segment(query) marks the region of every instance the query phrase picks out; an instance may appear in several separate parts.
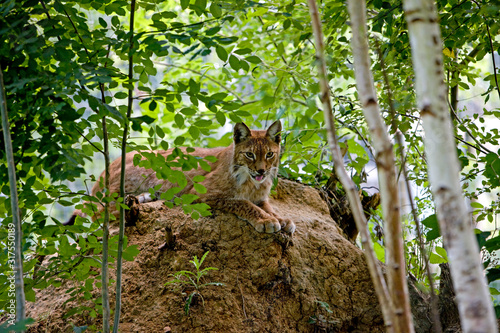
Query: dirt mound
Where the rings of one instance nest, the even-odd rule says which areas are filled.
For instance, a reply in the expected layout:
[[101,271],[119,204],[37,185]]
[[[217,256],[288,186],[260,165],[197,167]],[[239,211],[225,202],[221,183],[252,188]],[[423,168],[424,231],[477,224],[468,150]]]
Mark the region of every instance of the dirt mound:
[[[122,309],[120,331],[125,332],[383,332],[382,318],[362,252],[342,236],[338,227],[329,214],[329,209],[316,190],[298,183],[280,180],[272,205],[281,216],[292,219],[297,224],[297,230],[291,237],[285,233],[267,234],[258,233],[246,222],[230,215],[215,210],[213,216],[195,221],[183,214],[180,209],[168,209],[160,201],[139,205],[139,215],[135,226],[125,229],[130,244],[138,244],[140,253],[133,262],[124,262]],[[38,320],[29,332],[72,332],[70,322],[77,325],[100,324],[99,319],[72,317],[63,320],[62,315],[71,308],[72,303],[65,304],[67,285],[58,289],[48,288],[38,293],[36,303],[29,306],[28,315]],[[202,267],[217,267],[204,277],[204,282],[221,282],[224,286],[207,286],[200,291],[202,297],[193,297],[188,316],[185,312],[186,297],[193,290],[185,286],[180,290],[173,285],[165,285],[176,271],[195,269],[189,261],[196,255],[200,259],[206,251],[210,251]]]

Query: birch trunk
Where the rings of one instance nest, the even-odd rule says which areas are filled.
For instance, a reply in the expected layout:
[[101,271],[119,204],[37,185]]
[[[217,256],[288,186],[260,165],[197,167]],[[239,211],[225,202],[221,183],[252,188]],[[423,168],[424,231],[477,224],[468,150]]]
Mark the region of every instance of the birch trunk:
[[446,99],[447,91],[444,81],[441,38],[436,9],[432,0],[405,0],[404,5],[405,14],[408,25],[416,83],[416,92],[425,135],[424,141],[428,167],[429,177],[444,245],[447,251],[463,332],[475,332],[498,333],[493,307],[480,260],[477,244],[461,191],[459,172],[459,166],[453,134],[453,130]]
[[335,167],[336,172],[347,194],[356,225],[359,231],[368,266],[374,286],[377,295],[380,303],[385,324],[387,328],[387,332],[394,332],[393,321],[394,315],[394,311],[385,281],[375,255],[372,242],[367,229],[367,223],[359,197],[358,191],[355,185],[348,175],[344,167],[343,160],[338,144],[336,136],[335,122],[333,118],[330,96],[330,92],[327,77],[322,28],[317,7],[316,0],[308,0],[308,4],[310,12],[315,42],[321,93],[321,98],[327,131],[328,141]]
[[388,285],[395,313],[394,328],[396,332],[414,332],[413,324],[409,300],[409,296],[406,278],[402,230],[400,218],[399,193],[396,178],[395,159],[393,151],[393,146],[387,133],[387,129],[381,116],[372,77],[366,28],[366,5],[365,0],[348,0],[348,9],[351,21],[352,35],[351,45],[353,52],[356,83],[359,97],[372,139],[372,143],[375,150],[375,158],[377,166],[382,207],[385,223],[386,257]]

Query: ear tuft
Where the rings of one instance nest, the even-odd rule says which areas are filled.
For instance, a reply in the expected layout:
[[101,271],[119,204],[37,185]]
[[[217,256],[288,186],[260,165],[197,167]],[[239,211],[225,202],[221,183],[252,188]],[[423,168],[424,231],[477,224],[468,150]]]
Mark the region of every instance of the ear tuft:
[[235,143],[236,144],[240,143],[246,140],[251,136],[251,132],[247,125],[243,123],[238,123],[234,125],[233,139]]
[[266,136],[271,140],[279,144],[280,144],[281,140],[281,136],[282,126],[280,121],[278,120],[274,122],[267,130]]

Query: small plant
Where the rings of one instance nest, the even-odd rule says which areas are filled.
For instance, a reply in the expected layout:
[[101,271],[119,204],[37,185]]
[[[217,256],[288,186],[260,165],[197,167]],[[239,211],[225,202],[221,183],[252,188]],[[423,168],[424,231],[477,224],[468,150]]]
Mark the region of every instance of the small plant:
[[189,310],[192,303],[194,297],[198,295],[201,299],[204,307],[204,299],[200,291],[203,288],[207,286],[222,286],[225,284],[218,282],[212,282],[202,283],[202,277],[208,274],[208,272],[214,270],[218,270],[218,268],[213,267],[209,267],[202,269],[201,268],[202,265],[209,252],[208,250],[199,261],[196,255],[190,262],[195,266],[197,272],[189,271],[179,271],[174,274],[170,274],[175,278],[164,285],[177,284],[184,285],[195,289],[188,295],[184,308],[186,315],[189,315]]
[[334,329],[340,322],[332,317],[333,316],[333,312],[330,308],[329,304],[325,302],[320,301],[316,301],[321,307],[318,312],[323,312],[323,314],[320,313],[316,316],[310,317],[309,323],[315,325],[314,332],[332,332]]

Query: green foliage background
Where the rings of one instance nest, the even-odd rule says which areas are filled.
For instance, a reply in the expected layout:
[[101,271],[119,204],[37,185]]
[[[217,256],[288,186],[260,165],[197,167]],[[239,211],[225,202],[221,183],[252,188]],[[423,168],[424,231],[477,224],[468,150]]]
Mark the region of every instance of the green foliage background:
[[[0,62],[4,75],[17,172],[24,235],[25,285],[27,301],[35,301],[34,290],[60,285],[62,280],[71,279],[80,282],[71,292],[73,298],[90,299],[93,285],[99,286],[99,277],[92,267],[100,267],[102,245],[98,239],[103,234],[99,223],[81,223],[68,227],[62,226],[53,211],[54,204],[75,207],[89,199],[87,189],[101,170],[89,171],[89,163],[102,157],[102,118],[106,117],[111,145],[120,148],[124,121],[130,121],[134,131],[127,142],[130,150],[165,149],[178,146],[223,146],[231,143],[231,125],[242,120],[251,127],[263,128],[280,118],[285,127],[280,175],[316,186],[324,185],[332,170],[318,98],[319,90],[314,63],[315,59],[308,8],[304,1],[217,1],[195,0],[168,1],[138,0],[133,48],[134,80],[129,82],[127,75],[129,48],[129,2],[120,0],[46,1],[21,1],[5,0],[0,7]],[[500,267],[494,253],[500,246],[497,222],[500,201],[496,195],[500,186],[499,131],[489,126],[500,119],[498,83],[491,66],[476,65],[499,48],[499,2],[494,0],[462,1],[438,0],[444,46],[446,79],[451,95],[458,86],[458,99],[475,94],[484,107],[472,112],[450,99],[456,129],[457,152],[462,164],[463,190],[472,203],[474,222],[481,223],[478,238],[490,282],[500,278]],[[389,102],[397,111],[398,129],[389,127],[390,135],[400,131],[404,134],[410,178],[425,228],[426,245],[431,251],[431,263],[446,262],[446,252],[442,249],[427,178],[419,115],[415,105],[410,49],[401,1],[368,1],[373,70],[384,117],[389,125]],[[320,6],[326,38],[328,63],[334,108],[343,142],[348,144],[347,167],[356,183],[364,187],[373,159],[370,140],[354,88],[349,21],[344,2],[326,0]],[[408,270],[425,285],[424,262],[417,246],[412,218],[405,216]],[[11,220],[9,190],[4,149],[0,153],[0,218],[4,226]],[[150,157],[146,163],[164,173],[164,177],[183,186],[184,176],[171,170],[173,164]],[[206,207],[192,205],[193,196],[178,201],[192,217],[208,214]],[[0,305],[7,303],[7,282],[2,268],[0,272]],[[126,119],[126,100],[129,87],[134,91],[134,107],[131,119]],[[97,299],[95,308],[80,307],[71,311],[96,316],[102,311]],[[389,101],[381,70],[387,71],[394,98]],[[207,163],[185,156],[181,164],[187,168]],[[40,258],[56,253],[48,268],[39,268]],[[85,181],[79,192],[72,191],[68,184],[78,179]],[[135,247],[125,247],[124,259],[132,260],[137,252]],[[111,239],[111,263],[116,256],[116,239]],[[383,226],[380,211],[370,224]],[[0,244],[5,245],[7,234],[5,228],[0,230]],[[0,267],[6,267],[7,253],[1,250]],[[383,241],[378,241],[378,249],[383,255]],[[380,66],[379,53],[384,60],[385,68]]]

